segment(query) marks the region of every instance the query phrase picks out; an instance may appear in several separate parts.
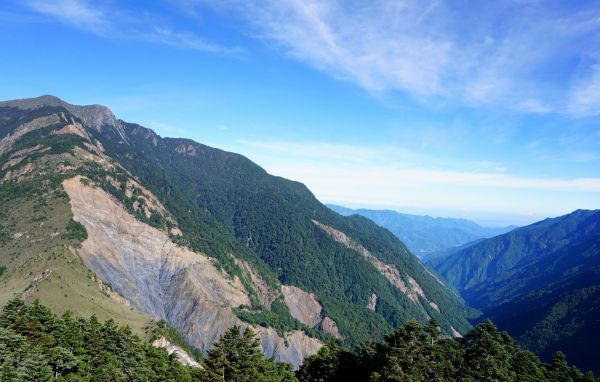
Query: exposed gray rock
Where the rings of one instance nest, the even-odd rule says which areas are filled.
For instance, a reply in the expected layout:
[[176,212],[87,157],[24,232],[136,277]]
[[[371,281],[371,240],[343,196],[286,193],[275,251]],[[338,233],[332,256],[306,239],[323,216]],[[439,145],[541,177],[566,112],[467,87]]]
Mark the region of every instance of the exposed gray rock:
[[177,346],[173,344],[164,337],[161,337],[157,339],[151,344],[155,347],[165,349],[169,355],[175,354],[176,358],[181,364],[197,368],[202,368],[202,366],[195,360],[184,350]]
[[340,334],[335,321],[329,317],[324,317],[323,307],[314,294],[305,291],[298,287],[287,285],[282,285],[281,290],[284,297],[284,301],[288,307],[291,315],[299,321],[308,326],[316,328],[337,338],[342,338]]
[[[85,226],[88,235],[78,252],[87,265],[117,292],[128,300],[132,306],[156,319],[164,319],[180,332],[190,343],[205,352],[211,348],[213,343],[233,325],[247,326],[233,313],[232,308],[250,304],[249,295],[238,278],[232,278],[215,266],[212,259],[205,255],[174,244],[165,233],[137,220],[102,189],[84,185],[77,176],[62,183],[69,196],[74,218]],[[306,356],[316,353],[323,343],[300,332],[289,333],[284,340],[273,328],[258,328],[254,329],[260,334],[264,354],[298,367]]]
[[288,307],[291,315],[299,321],[311,327],[317,326],[322,321],[322,306],[317,300],[315,295],[311,293],[308,293],[297,287],[289,285],[282,285],[281,290],[284,296],[284,301]]
[[367,306],[369,310],[375,311],[377,303],[377,295],[374,293],[372,293],[368,306]]
[[337,326],[337,324],[334,320],[329,317],[324,317],[323,319],[317,328],[321,330],[326,333],[333,335],[334,337],[338,339],[342,339],[342,337]]

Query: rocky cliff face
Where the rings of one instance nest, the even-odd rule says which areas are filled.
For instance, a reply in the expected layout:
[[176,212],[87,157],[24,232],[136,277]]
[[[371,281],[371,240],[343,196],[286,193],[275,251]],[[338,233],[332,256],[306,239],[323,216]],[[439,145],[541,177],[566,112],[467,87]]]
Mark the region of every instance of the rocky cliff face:
[[[74,218],[85,226],[88,235],[78,252],[85,263],[116,291],[126,298],[133,307],[157,319],[164,319],[174,327],[193,345],[206,352],[227,329],[234,325],[246,326],[233,312],[232,308],[250,304],[248,293],[238,278],[232,278],[217,268],[209,257],[174,244],[166,233],[137,220],[116,201],[102,189],[83,184],[80,177],[64,180],[63,187],[69,196]],[[289,334],[283,339],[274,329],[256,327],[265,355],[298,366],[306,356],[313,354],[320,348],[321,342],[298,331]]]
[[286,285],[282,285],[281,290],[284,296],[284,300],[290,311],[291,315],[299,321],[310,327],[317,328],[339,339],[341,338],[337,325],[334,320],[324,315],[323,308],[314,294],[308,293],[297,287]]

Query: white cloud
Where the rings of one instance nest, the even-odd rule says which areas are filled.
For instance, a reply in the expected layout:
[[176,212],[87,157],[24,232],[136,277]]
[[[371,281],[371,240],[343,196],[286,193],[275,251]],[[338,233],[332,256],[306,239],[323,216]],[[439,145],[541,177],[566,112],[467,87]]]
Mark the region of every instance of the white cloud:
[[[391,189],[400,189],[406,187],[422,187],[433,184],[466,187],[489,188],[542,190],[576,192],[589,192],[600,193],[600,178],[574,178],[570,179],[552,178],[529,178],[494,172],[469,172],[440,170],[424,168],[406,168],[390,166],[383,168],[378,166],[352,167],[333,167],[325,165],[310,166],[304,163],[296,165],[274,165],[268,166],[278,172],[284,172],[288,175],[303,176],[307,178],[318,179],[328,184],[337,185],[339,181],[342,185],[350,186],[348,181],[352,180],[354,188],[362,182],[375,190],[384,188]],[[374,191],[373,195],[380,196]]]
[[393,158],[395,160],[416,160],[416,158],[422,158],[422,156],[412,151],[391,146],[373,148],[347,144],[335,144],[323,142],[312,142],[300,143],[280,141],[240,141],[241,145],[249,146],[271,155],[278,156],[282,158],[295,158],[307,161],[313,161],[316,163],[324,163],[331,162],[352,164],[361,163],[380,163],[388,161]]
[[574,86],[570,95],[568,109],[569,113],[576,116],[581,116],[600,115],[600,64],[593,67],[589,75],[577,81]]
[[486,160],[470,163],[451,161],[441,158],[430,157],[407,150],[384,146],[372,147],[314,142],[241,142],[233,151],[242,152],[272,174],[303,182],[322,201],[343,203],[355,206],[397,206],[400,210],[409,207],[480,211],[515,214],[532,213],[538,216],[566,213],[577,208],[600,208],[600,177],[548,177],[522,176],[512,173],[504,164]]
[[110,7],[103,3],[99,6],[99,2],[91,2],[84,0],[28,0],[24,3],[35,12],[52,17],[60,22],[103,37],[135,40],[156,43],[205,52],[232,55],[240,55],[244,51],[238,47],[225,47],[206,40],[193,33],[185,31],[178,31],[158,20],[157,16],[151,16],[143,12],[136,13],[115,7]]
[[[320,177],[328,182],[338,182],[337,177],[353,179],[359,184],[361,179],[370,179],[372,183],[388,183],[392,184],[398,180],[412,185],[441,184],[488,188],[498,188],[585,192],[600,192],[600,178],[547,178],[523,177],[510,174],[503,163],[485,160],[474,162],[464,162],[450,161],[446,159],[429,157],[407,149],[388,146],[369,147],[343,144],[335,144],[319,142],[284,142],[280,141],[266,142],[240,141],[242,145],[253,148],[257,154],[265,159],[278,159],[267,164],[269,168],[284,172],[288,175],[303,174],[309,177]],[[580,159],[590,160],[590,153],[581,153]],[[464,170],[453,170],[458,167]]]
[[596,152],[576,152],[572,154],[573,161],[578,162],[590,162],[598,160],[599,156],[600,155]]
[[[567,108],[564,101],[572,73],[553,72],[553,65],[597,53],[600,33],[599,10],[593,6],[573,6],[567,11],[554,8],[543,2],[521,2],[507,1],[474,3],[461,7],[454,2],[441,0],[432,2],[412,0],[335,1],[313,0],[227,0],[216,2],[197,0],[197,2],[243,18],[252,26],[252,35],[282,50],[288,55],[340,79],[351,81],[371,92],[401,91],[422,100],[444,98],[460,104],[497,106],[529,113],[568,112],[580,110]],[[584,100],[594,96],[590,88],[582,90],[579,105],[588,110]],[[185,3],[189,8],[191,0]]]
[[284,0],[280,1],[232,1],[224,2],[226,8],[247,16],[249,21],[256,26],[256,36],[284,48],[291,57],[304,61],[337,77],[355,82],[367,90],[376,92],[393,88],[407,90],[420,96],[435,95],[444,92],[442,76],[446,70],[453,44],[441,36],[422,34],[423,25],[429,21],[429,14],[434,12],[435,5],[423,8],[413,1],[349,3],[344,6],[337,2]]
[[540,114],[544,114],[552,112],[552,108],[547,105],[543,104],[540,100],[534,99],[526,99],[518,103],[517,108],[520,110],[527,112]]
[[93,7],[84,1],[78,0],[60,0],[56,1],[38,0],[28,2],[28,4],[31,8],[41,13],[54,17],[63,22],[79,27],[84,28],[98,34],[104,34],[112,30],[112,24],[102,10]]
[[371,166],[337,166],[333,164],[293,163],[280,163],[257,159],[270,173],[303,182],[311,189],[320,200],[345,203],[357,206],[388,206],[481,211],[516,214],[523,213],[533,213],[546,216],[554,214],[566,213],[578,208],[599,208],[600,178],[549,179],[520,177],[508,174],[451,171],[422,168],[407,168]]
[[[350,81],[377,95],[399,92],[408,94],[424,102],[443,100],[462,105],[498,107],[528,113],[565,113],[577,117],[597,114],[600,101],[598,66],[600,49],[600,10],[592,4],[573,4],[566,10],[540,2],[518,2],[506,0],[462,5],[446,0],[427,2],[416,0],[331,1],[319,0],[172,0],[168,3],[177,8],[179,14],[202,20],[203,6],[216,9],[237,22],[240,29],[289,56],[339,79]],[[243,55],[243,48],[223,46],[189,31],[181,31],[164,21],[167,17],[126,8],[132,4],[81,0],[25,0],[31,9],[83,30],[107,37],[146,41],[218,54]],[[590,77],[572,82],[579,72],[595,68]],[[576,61],[583,67],[564,70],[565,65]]]

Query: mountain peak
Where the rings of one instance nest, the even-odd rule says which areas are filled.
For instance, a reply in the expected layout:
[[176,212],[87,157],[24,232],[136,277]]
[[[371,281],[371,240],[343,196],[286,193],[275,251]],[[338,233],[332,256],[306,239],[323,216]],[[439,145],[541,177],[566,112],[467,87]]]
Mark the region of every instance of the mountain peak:
[[126,141],[122,125],[115,116],[113,112],[107,107],[99,104],[85,105],[77,105],[71,104],[53,95],[44,95],[33,98],[18,99],[0,102],[0,107],[15,107],[21,109],[34,109],[47,106],[56,107],[62,107],[66,109],[71,113],[83,121],[84,124],[97,130],[100,131],[108,127],[114,129],[121,138]]
[[62,106],[69,105],[68,103],[55,96],[51,95],[43,95],[38,97],[10,100],[0,102],[0,107],[17,107],[21,109],[33,109],[45,106]]

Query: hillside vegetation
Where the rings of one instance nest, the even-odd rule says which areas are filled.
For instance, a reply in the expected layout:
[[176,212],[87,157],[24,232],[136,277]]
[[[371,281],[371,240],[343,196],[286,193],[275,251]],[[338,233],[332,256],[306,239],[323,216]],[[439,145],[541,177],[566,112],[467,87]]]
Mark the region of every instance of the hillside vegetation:
[[488,239],[456,253],[445,259],[430,261],[436,270],[459,290],[468,303],[484,312],[483,316],[492,318],[503,330],[507,330],[522,344],[548,360],[556,350],[563,350],[574,363],[582,368],[600,371],[597,361],[600,357],[600,338],[596,335],[600,322],[599,304],[600,274],[600,211],[579,210],[567,215],[552,219],[548,219],[494,238]]
[[[342,337],[354,344],[373,336],[380,338],[388,331],[411,318],[424,322],[432,315],[438,319],[446,333],[468,330],[467,310],[450,290],[435,280],[396,237],[363,217],[341,217],[322,205],[304,185],[271,175],[243,156],[208,147],[189,140],[162,138],[140,125],[122,123],[128,144],[97,135],[108,153],[132,173],[161,200],[176,219],[183,235],[178,242],[215,257],[229,272],[236,273],[238,267],[228,254],[232,253],[250,263],[271,283],[291,284],[316,295],[323,306],[325,314],[336,322]],[[389,283],[381,273],[354,251],[332,240],[314,221],[334,227],[368,249],[379,259],[398,268],[404,283],[409,284],[409,276],[423,289],[424,293],[444,311],[442,316],[425,300],[412,301],[400,290]],[[374,311],[367,309],[372,293],[378,297],[378,303]]]

